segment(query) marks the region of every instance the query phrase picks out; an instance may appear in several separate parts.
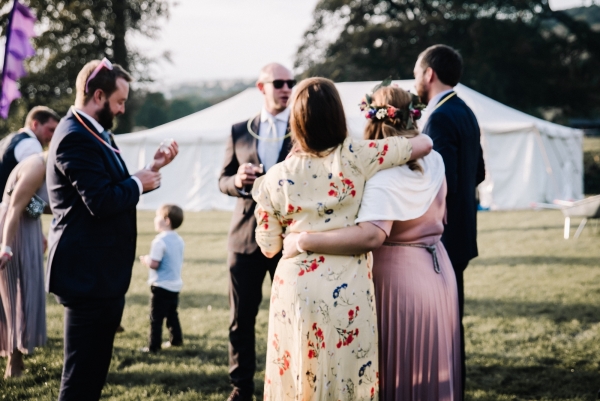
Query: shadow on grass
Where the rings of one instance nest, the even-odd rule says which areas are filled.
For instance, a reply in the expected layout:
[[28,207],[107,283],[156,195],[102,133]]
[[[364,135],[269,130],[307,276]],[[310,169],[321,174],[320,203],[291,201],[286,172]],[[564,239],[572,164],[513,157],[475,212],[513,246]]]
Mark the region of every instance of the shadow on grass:
[[[480,390],[491,396],[489,399],[497,399],[499,395],[516,397],[512,399],[539,399],[550,400],[579,399],[595,400],[600,384],[597,371],[581,369],[573,369],[546,363],[538,360],[536,366],[511,366],[515,361],[506,359],[501,355],[491,355],[492,359],[496,359],[499,363],[482,365],[472,364],[467,358],[467,383],[466,388],[467,392]],[[485,355],[484,358],[490,358],[490,355]]]
[[549,256],[532,256],[525,255],[521,256],[510,256],[477,258],[470,263],[470,266],[490,266],[507,265],[511,266],[520,265],[579,265],[597,267],[600,262],[597,257],[571,257]]
[[213,365],[228,366],[228,340],[225,338],[209,338],[205,335],[201,336],[192,334],[185,334],[184,345],[180,347],[172,347],[163,349],[156,353],[143,353],[136,349],[132,349],[127,347],[115,347],[114,354],[117,359],[116,369],[120,370],[136,364],[141,363],[150,367],[156,365],[173,363],[175,361],[184,362],[195,361],[200,364],[208,363]]
[[[108,384],[124,386],[131,390],[149,388],[149,386],[159,387],[162,392],[171,394],[197,392],[205,395],[226,394],[231,390],[230,381],[228,374],[228,343],[226,339],[219,339],[206,335],[185,335],[185,346],[164,349],[155,354],[142,353],[126,348],[115,348],[113,364],[114,368],[108,376]],[[265,359],[265,353],[259,350],[256,357],[260,361]],[[195,372],[185,368],[195,366]],[[138,365],[129,371],[128,367]],[[206,364],[208,369],[201,371]],[[262,384],[257,380],[257,386]],[[177,367],[173,364],[182,364]]]
[[541,302],[509,301],[501,299],[466,299],[465,304],[465,312],[467,316],[474,315],[487,318],[494,317],[514,318],[516,317],[539,318],[546,318],[558,323],[571,321],[575,319],[585,324],[592,324],[600,322],[600,315],[598,312],[600,305],[583,303],[565,304],[553,302]]
[[151,385],[161,387],[164,393],[176,394],[180,392],[184,393],[194,391],[205,394],[219,394],[224,393],[231,389],[229,382],[229,378],[226,370],[222,372],[213,371],[209,373],[200,373],[189,372],[182,370],[175,371],[171,370],[161,370],[163,371],[143,372],[112,372],[108,375],[107,384],[122,385],[130,389],[135,389],[136,387],[145,388]]

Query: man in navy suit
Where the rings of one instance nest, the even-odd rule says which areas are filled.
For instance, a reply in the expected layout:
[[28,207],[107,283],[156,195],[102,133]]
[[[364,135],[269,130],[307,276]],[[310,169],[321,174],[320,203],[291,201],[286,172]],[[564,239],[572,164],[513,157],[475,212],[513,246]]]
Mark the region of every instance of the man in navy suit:
[[456,94],[452,88],[458,84],[462,74],[462,58],[458,52],[450,47],[442,45],[436,45],[428,48],[420,54],[414,69],[415,86],[421,101],[427,103],[427,109],[430,114],[422,132],[432,137],[435,149],[444,159],[448,192],[446,197],[447,219],[442,237],[442,241],[447,250],[456,275],[459,298],[459,309],[461,320],[463,393],[465,374],[464,331],[462,324],[464,298],[463,273],[471,259],[478,256],[476,237],[477,210],[476,187],[485,177],[485,169],[482,150],[480,143],[480,130],[475,116],[472,111]]
[[98,400],[109,369],[115,333],[121,319],[135,255],[137,231],[136,224],[136,205],[142,193],[156,189],[160,183],[159,169],[171,162],[178,152],[176,143],[157,151],[151,164],[131,177],[108,130],[112,127],[114,117],[124,113],[131,77],[126,71],[105,59],[92,61],[84,66],[77,77],[75,105],[57,126],[49,151],[46,176],[53,219],[50,230],[47,276],[47,288],[65,308],[64,361],[59,400]]

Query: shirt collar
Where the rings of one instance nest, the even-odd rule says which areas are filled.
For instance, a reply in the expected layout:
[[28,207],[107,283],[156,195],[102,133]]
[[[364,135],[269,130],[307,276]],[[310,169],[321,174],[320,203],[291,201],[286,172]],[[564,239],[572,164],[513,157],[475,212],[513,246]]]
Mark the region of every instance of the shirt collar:
[[37,141],[37,138],[34,133],[30,128],[26,127],[22,129],[21,132],[23,132],[27,134],[32,138],[36,139]]
[[261,113],[260,120],[261,122],[265,122],[269,120],[269,118],[273,120],[274,122],[277,121],[285,122],[287,124],[289,119],[290,113],[290,109],[288,108],[285,109],[281,112],[274,116],[272,115],[263,107]]
[[73,108],[77,113],[86,118],[90,121],[96,130],[100,133],[104,132],[106,130],[97,121],[86,113],[77,108],[73,107]]
[[442,98],[453,91],[453,89],[451,89],[441,92],[432,98],[429,102],[426,109],[431,110],[430,108],[433,106],[435,108],[436,105],[440,102]]
[[176,233],[174,230],[167,230],[159,233],[156,237],[160,239],[173,234]]

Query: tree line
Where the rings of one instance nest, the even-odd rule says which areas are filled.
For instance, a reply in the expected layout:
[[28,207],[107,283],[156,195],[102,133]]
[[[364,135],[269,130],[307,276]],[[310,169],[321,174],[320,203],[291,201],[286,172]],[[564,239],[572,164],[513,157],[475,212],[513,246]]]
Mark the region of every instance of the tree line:
[[[297,51],[295,66],[300,78],[311,76],[325,76],[337,81],[377,80],[390,76],[399,79],[411,78],[415,60],[421,51],[432,44],[443,43],[459,49],[465,60],[464,84],[496,100],[525,112],[562,123],[576,117],[600,117],[600,35],[600,10],[599,6],[554,12],[545,0],[322,0],[315,7],[313,22],[304,36],[304,41]],[[126,41],[127,32],[153,37],[158,36],[160,23],[169,17],[172,0],[77,0],[73,1],[21,0],[37,15],[44,32],[33,40],[37,53],[27,64],[30,74],[20,81],[23,98],[13,103],[8,121],[0,120],[0,136],[20,127],[28,110],[35,105],[44,104],[63,114],[73,102],[75,77],[85,63],[105,56],[132,72],[137,81],[143,83],[152,80],[149,67],[154,60],[141,53]],[[176,100],[166,100],[163,95],[142,91],[133,91],[126,114],[119,119],[116,133],[130,132],[135,125],[149,126],[194,112],[215,102],[188,97]],[[0,0],[0,27],[4,36],[12,0]]]
[[297,54],[295,66],[303,76],[325,76],[337,81],[379,80],[391,75],[394,79],[410,79],[416,59],[421,51],[433,44],[442,43],[459,49],[465,61],[462,83],[496,100],[527,113],[567,124],[569,117],[600,117],[600,32],[593,29],[594,21],[585,19],[596,18],[596,27],[600,21],[600,8],[596,6],[576,10],[554,11],[545,0],[320,0],[314,12],[314,22],[305,35],[305,40]]

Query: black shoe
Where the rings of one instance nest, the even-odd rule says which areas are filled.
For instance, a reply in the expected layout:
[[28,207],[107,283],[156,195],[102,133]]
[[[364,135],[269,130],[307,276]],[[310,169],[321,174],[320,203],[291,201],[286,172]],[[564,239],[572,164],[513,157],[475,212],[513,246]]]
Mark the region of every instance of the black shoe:
[[253,395],[251,394],[243,394],[240,389],[236,388],[234,388],[227,400],[228,401],[253,401],[254,399]]
[[160,350],[147,347],[143,347],[139,349],[139,352],[146,353],[154,353],[154,354],[158,352]]

